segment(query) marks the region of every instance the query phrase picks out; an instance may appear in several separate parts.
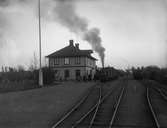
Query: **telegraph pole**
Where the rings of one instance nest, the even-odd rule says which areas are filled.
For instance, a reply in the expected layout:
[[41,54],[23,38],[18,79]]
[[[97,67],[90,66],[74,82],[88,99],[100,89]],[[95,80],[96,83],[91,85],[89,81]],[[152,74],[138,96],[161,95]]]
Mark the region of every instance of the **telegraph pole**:
[[40,0],[38,0],[38,19],[39,23],[38,21],[39,29],[39,86],[43,86],[43,74],[42,70],[41,57],[41,11],[40,4]]

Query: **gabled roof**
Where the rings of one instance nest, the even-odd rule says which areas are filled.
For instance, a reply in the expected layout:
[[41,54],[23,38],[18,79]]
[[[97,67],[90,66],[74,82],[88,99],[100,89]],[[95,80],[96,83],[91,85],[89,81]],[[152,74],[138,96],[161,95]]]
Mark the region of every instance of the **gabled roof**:
[[50,54],[47,56],[45,56],[49,58],[60,57],[70,57],[83,56],[88,57],[92,59],[97,60],[97,59],[91,56],[92,55],[90,54],[94,52],[91,50],[81,50],[79,49],[79,45],[78,43],[75,47],[73,44],[73,42],[74,41],[70,40],[70,44],[67,46],[55,52]]

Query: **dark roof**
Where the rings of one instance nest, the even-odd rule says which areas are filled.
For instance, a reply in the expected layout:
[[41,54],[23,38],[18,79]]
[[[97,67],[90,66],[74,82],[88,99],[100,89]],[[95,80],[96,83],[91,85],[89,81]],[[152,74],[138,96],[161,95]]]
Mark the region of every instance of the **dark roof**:
[[91,52],[92,53],[94,52],[91,50],[80,50],[79,47],[74,46],[73,43],[55,52],[50,54],[47,56],[45,56],[49,58],[60,57],[72,57],[81,56],[85,56],[95,60],[97,60],[97,59],[91,56]]

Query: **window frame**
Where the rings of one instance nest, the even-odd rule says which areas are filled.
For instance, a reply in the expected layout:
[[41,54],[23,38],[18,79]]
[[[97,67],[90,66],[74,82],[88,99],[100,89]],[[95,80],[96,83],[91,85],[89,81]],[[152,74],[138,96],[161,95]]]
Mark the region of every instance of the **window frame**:
[[58,58],[54,58],[54,65],[59,65],[60,61],[60,59]]
[[[70,58],[69,57],[66,57],[64,58],[64,65],[69,65],[70,64]],[[69,62],[67,63],[67,62]],[[68,61],[67,61],[68,60]]]
[[75,64],[79,65],[80,63],[81,65],[81,57],[75,57]]
[[49,67],[54,67],[54,59],[53,58],[49,58]]
[[78,77],[82,76],[81,75],[81,70],[80,69],[76,69],[75,71],[75,75]]

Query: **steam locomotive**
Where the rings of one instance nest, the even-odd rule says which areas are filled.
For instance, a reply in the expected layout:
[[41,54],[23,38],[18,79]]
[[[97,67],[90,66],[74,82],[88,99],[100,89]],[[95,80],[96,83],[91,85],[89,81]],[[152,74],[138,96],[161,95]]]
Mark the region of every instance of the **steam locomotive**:
[[104,68],[100,68],[96,70],[96,73],[94,77],[95,80],[98,80],[102,82],[113,81],[111,80],[119,79],[117,78],[123,75],[123,71],[118,70],[112,67],[106,67]]

